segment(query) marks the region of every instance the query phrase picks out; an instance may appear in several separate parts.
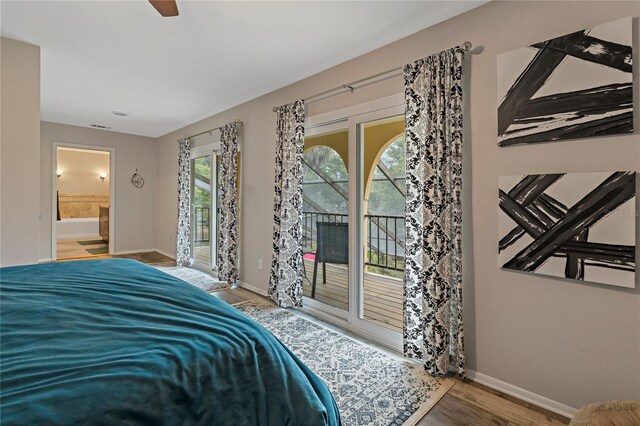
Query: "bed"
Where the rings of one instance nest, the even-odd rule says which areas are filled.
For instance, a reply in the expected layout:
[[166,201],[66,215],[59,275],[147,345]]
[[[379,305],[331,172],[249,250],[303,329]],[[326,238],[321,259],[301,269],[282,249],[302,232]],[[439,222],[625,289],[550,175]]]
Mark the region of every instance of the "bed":
[[0,322],[2,362],[0,372],[0,421],[3,425],[70,424],[237,425],[340,425],[340,418],[336,404],[326,385],[268,331],[229,305],[180,280],[139,262],[125,259],[102,259],[0,268]]

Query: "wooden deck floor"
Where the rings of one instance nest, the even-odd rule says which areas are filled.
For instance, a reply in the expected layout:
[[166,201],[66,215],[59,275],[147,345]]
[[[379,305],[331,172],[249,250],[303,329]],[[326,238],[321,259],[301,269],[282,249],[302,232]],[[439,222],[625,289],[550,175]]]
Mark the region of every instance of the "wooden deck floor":
[[210,246],[206,245],[207,246],[195,247],[194,248],[193,252],[194,250],[193,256],[194,260],[196,260],[206,264],[209,264],[211,260],[210,255]]
[[[402,280],[390,278],[375,274],[364,273],[364,319],[400,332],[402,331],[403,311],[402,301],[403,297]],[[335,265],[327,264],[327,284],[322,284],[322,265],[318,264],[318,270],[315,299],[319,301],[340,309],[346,310],[348,305],[348,278],[346,265]],[[313,280],[313,271],[314,265],[312,261],[305,260],[305,266],[307,279],[303,283],[304,296],[311,297],[311,284]]]

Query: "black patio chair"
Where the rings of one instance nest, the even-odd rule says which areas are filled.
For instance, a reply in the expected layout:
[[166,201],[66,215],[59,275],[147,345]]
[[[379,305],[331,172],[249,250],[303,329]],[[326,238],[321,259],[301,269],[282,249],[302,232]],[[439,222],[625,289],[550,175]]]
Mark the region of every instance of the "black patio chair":
[[322,222],[316,222],[317,240],[317,248],[315,254],[311,297],[315,299],[315,291],[316,287],[318,263],[323,263],[323,284],[326,284],[326,263],[337,264],[348,264],[348,223]]

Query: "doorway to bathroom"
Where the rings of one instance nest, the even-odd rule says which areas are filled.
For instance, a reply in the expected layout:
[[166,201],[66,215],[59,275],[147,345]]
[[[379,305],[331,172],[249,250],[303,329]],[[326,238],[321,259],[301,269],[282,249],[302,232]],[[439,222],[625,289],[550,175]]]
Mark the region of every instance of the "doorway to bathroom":
[[72,145],[58,143],[53,146],[52,223],[52,260],[62,260],[109,256],[113,254],[114,240],[113,205],[114,183],[112,177],[114,166],[114,153],[112,148]]

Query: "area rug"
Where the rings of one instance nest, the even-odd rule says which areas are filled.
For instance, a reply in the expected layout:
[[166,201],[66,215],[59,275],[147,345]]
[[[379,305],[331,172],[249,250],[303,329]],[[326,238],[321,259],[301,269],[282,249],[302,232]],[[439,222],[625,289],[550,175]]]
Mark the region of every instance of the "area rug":
[[337,332],[294,313],[261,300],[252,300],[233,305],[239,310],[265,327],[288,347],[328,385],[339,407],[343,425],[412,425],[418,422],[453,385],[453,380],[435,378],[427,374],[421,365],[390,354]]
[[166,273],[182,280],[207,292],[214,292],[226,289],[230,287],[227,282],[220,281],[208,274],[193,268],[189,268],[181,266],[173,266],[169,267],[165,266],[159,266],[151,265]]

